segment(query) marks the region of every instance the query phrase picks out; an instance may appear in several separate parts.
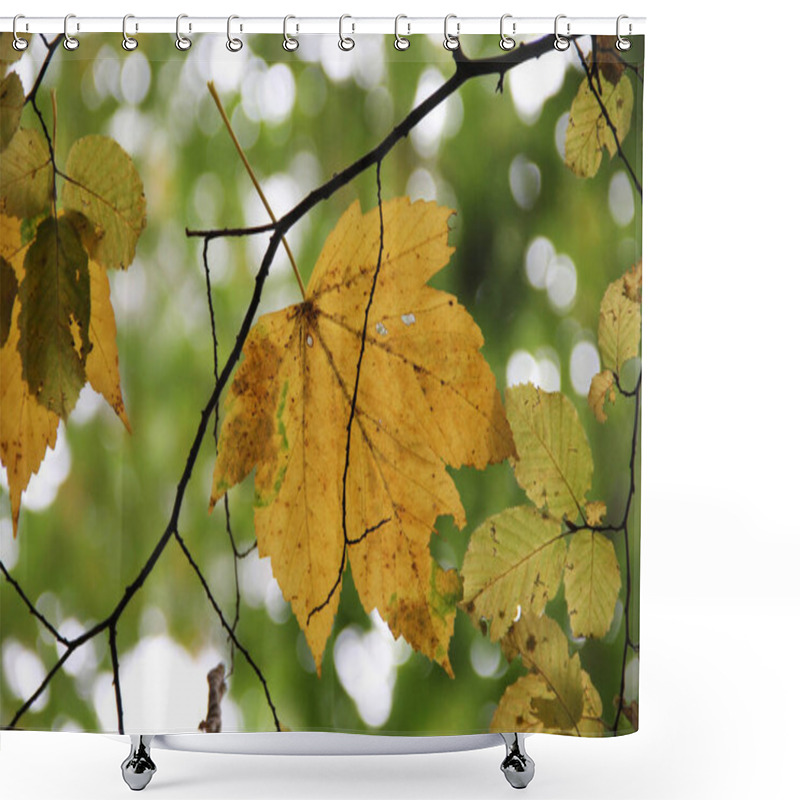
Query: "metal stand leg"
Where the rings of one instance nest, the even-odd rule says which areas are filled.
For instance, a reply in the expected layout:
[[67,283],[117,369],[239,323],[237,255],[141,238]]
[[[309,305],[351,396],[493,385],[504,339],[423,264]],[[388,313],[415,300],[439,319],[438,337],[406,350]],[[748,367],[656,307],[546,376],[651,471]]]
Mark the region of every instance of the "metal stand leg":
[[526,788],[534,776],[535,766],[533,761],[527,754],[524,747],[524,736],[516,733],[501,733],[506,749],[506,756],[501,765],[501,769],[512,788],[520,789]]
[[157,768],[150,755],[150,743],[154,737],[150,735],[131,735],[131,750],[129,755],[123,762],[121,766],[123,779],[132,790],[139,791],[145,788],[149,783]]

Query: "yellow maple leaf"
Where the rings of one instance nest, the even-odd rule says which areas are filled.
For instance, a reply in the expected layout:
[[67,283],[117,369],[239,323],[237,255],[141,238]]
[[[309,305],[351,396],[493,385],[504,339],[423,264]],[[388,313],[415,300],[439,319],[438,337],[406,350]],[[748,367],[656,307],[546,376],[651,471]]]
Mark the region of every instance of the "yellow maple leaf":
[[338,604],[343,570],[348,560],[364,609],[376,609],[394,632],[453,675],[447,652],[462,586],[455,570],[442,570],[430,556],[429,542],[437,517],[449,514],[460,528],[466,523],[459,495],[446,467],[472,466],[480,469],[515,454],[513,441],[492,372],[480,352],[484,340],[478,327],[454,296],[427,286],[428,280],[446,265],[453,251],[447,244],[450,209],[397,197],[363,216],[357,201],[344,214],[324,246],[303,302],[263,317],[252,327],[244,347],[244,358],[229,392],[211,493],[211,505],[256,467],[255,525],[260,555],[270,557],[273,571],[307,639],[319,670]]

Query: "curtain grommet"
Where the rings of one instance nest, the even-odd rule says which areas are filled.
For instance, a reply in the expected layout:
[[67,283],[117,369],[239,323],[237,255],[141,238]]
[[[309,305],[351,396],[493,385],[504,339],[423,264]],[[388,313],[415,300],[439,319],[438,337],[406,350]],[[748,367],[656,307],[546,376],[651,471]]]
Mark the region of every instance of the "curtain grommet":
[[[240,18],[236,15],[229,15],[227,22],[226,36],[227,35],[226,47],[231,53],[239,52],[243,47],[243,41],[239,38],[231,36],[231,25],[232,21]],[[241,32],[241,25],[240,30]]]
[[[343,36],[343,26],[346,19],[352,19],[352,16],[348,14],[343,14],[339,20],[339,40],[338,45],[341,50],[346,52],[352,50],[355,46],[355,42],[353,38]],[[352,26],[351,34],[355,32],[355,24],[351,22]]]
[[[138,41],[135,37],[130,37],[127,32],[127,23],[129,19],[135,19],[134,15],[130,14],[126,14],[123,18],[122,25],[122,33],[123,37],[121,45],[123,49],[129,52],[135,50],[138,46]],[[138,25],[135,28],[136,31],[138,29]]]
[[[399,30],[399,23],[401,19],[408,19],[407,15],[402,14],[395,17],[395,38],[394,45],[395,49],[402,52],[408,49],[411,43],[409,39],[400,35]],[[410,35],[410,24],[407,23],[408,30],[406,35]]]
[[[555,35],[554,48],[562,53],[570,47],[570,40],[559,33],[559,21],[562,19],[567,19],[567,15],[560,14],[555,17],[554,26],[554,37]],[[566,29],[567,36],[570,36],[570,22],[567,20]]]

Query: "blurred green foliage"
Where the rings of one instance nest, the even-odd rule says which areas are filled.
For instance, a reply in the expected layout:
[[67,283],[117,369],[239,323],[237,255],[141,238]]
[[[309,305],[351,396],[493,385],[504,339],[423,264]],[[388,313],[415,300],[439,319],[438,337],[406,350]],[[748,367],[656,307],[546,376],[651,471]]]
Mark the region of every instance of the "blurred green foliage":
[[[355,58],[346,52],[307,61],[321,46],[306,39],[295,56],[284,53],[278,37],[250,37],[242,54],[227,54],[223,37],[197,37],[189,53],[178,53],[167,36],[142,36],[136,53],[122,52],[117,36],[86,35],[75,53],[57,52],[41,90],[55,89],[58,108],[56,158],[62,164],[73,141],[91,132],[113,135],[130,151],[143,179],[149,218],[130,269],[110,276],[117,318],[122,389],[133,431],[131,436],[105,404],[65,426],[72,466],[53,503],[42,512],[23,511],[18,542],[10,542],[10,524],[1,528],[3,556],[19,548],[13,574],[44,613],[59,624],[70,618],[85,626],[105,617],[139,570],[163,531],[202,407],[213,388],[212,349],[200,240],[185,237],[184,228],[234,227],[267,221],[204,86],[212,77],[277,214],[372,147],[412,108],[421,76],[433,68],[446,78],[454,66],[438,40],[416,37],[408,53],[396,53],[390,37],[360,37],[356,49],[372,46],[375,69],[334,81],[335,59]],[[485,355],[503,392],[508,361],[513,352],[550,347],[559,362],[561,390],[573,399],[590,440],[595,462],[593,498],[607,501],[610,519],[619,519],[627,491],[632,406],[620,397],[603,427],[596,422],[570,380],[570,354],[577,341],[595,343],[599,303],[606,286],[641,256],[641,203],[633,192],[634,213],[620,226],[609,208],[609,185],[623,164],[606,157],[595,179],[579,180],[563,164],[555,135],[584,75],[573,56],[550,55],[570,61],[561,85],[530,121],[521,119],[512,95],[513,72],[499,93],[496,76],[471,81],[460,90],[449,122],[462,120],[422,157],[411,136],[398,144],[382,164],[383,198],[404,194],[414,170],[425,169],[437,187],[437,199],[458,211],[452,222],[455,256],[435,282],[458,296],[483,330]],[[365,730],[356,706],[338,682],[332,653],[337,632],[350,625],[370,628],[348,572],[321,679],[311,672],[295,619],[274,622],[262,602],[243,602],[238,633],[267,678],[281,721],[291,729]],[[476,674],[469,654],[486,643],[461,611],[450,649],[456,681],[415,653],[399,669],[385,732],[485,732],[503,689],[523,672],[518,664],[500,665],[489,678]],[[190,675],[157,676],[196,687],[198,721],[205,715],[206,671],[229,656],[227,640],[196,578],[172,542],[118,625],[122,663],[141,638],[154,633],[152,607],[157,608],[171,638],[192,653],[211,648],[218,656]],[[207,513],[215,442],[207,435],[183,504],[179,526],[230,620],[235,606],[233,563],[221,505]],[[239,327],[266,238],[215,240],[208,248],[221,361],[225,361]],[[488,516],[524,499],[507,463],[478,472],[463,468],[455,476],[469,524],[460,532],[445,518],[430,546],[442,564],[460,566],[471,531]],[[315,208],[288,237],[306,282],[326,237],[345,208],[357,197],[366,210],[377,203],[374,168]],[[51,684],[48,703],[23,717],[21,728],[97,727],[91,683],[61,672]],[[568,311],[558,310],[526,279],[526,248],[541,235],[575,263],[578,289]],[[12,640],[35,652],[48,670],[58,657],[57,650],[5,581],[0,583],[0,628],[4,648]],[[604,703],[605,719],[613,719],[624,633],[618,624],[606,640],[575,643]],[[248,92],[268,90],[247,76],[280,63],[290,69],[296,97],[282,120],[253,121],[242,112]],[[228,694],[241,709],[243,730],[271,730],[273,722],[259,683],[239,656]],[[252,542],[252,479],[230,493],[233,535],[243,550]],[[299,299],[283,252],[265,285],[262,309],[271,309]],[[536,165],[540,177],[528,203],[515,202],[509,180],[510,165],[519,156]],[[641,178],[641,81],[634,79],[634,121],[624,149]],[[21,702],[12,692],[4,661],[0,693],[0,723],[5,724]],[[462,38],[470,56],[498,55],[497,36]],[[97,671],[111,681],[106,637],[96,641]],[[122,685],[125,703],[146,703],[146,689]],[[547,612],[566,625],[562,595],[552,601]],[[125,98],[125,81],[139,87],[148,73],[144,95]],[[638,540],[633,539],[634,598],[638,597]],[[642,62],[642,43],[637,41],[627,60]],[[9,518],[8,497],[2,494],[0,515]],[[41,102],[48,125],[54,125],[49,103]],[[638,631],[638,602],[633,605],[632,632]],[[242,72],[236,80],[224,80],[226,68]],[[531,92],[540,74],[529,64]],[[29,107],[22,125],[38,124]],[[636,502],[632,529],[639,530]],[[624,577],[624,550],[617,548]],[[257,102],[274,102],[267,92]]]

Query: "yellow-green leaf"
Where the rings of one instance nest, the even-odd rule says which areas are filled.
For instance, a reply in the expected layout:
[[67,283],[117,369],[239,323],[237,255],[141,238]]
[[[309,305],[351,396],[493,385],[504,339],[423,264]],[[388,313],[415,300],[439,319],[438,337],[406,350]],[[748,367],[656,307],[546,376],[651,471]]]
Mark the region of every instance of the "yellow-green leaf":
[[600,423],[604,423],[608,418],[604,408],[606,400],[613,404],[615,403],[616,396],[614,388],[614,374],[609,370],[605,370],[593,376],[588,395],[588,403],[590,408],[597,419]]
[[464,585],[464,608],[477,623],[482,618],[491,620],[489,635],[495,641],[505,634],[515,617],[530,610],[537,615],[543,611],[548,600],[554,597],[561,583],[566,557],[566,545],[559,520],[544,515],[534,507],[524,506],[507,509],[486,521],[472,534],[462,569]]
[[4,151],[18,129],[21,115],[25,100],[21,82],[16,72],[10,72],[0,83],[0,151]]
[[21,128],[14,135],[0,158],[0,202],[6,214],[20,218],[33,217],[48,209],[52,205],[53,171],[48,148],[45,138],[38,130]]
[[[32,475],[37,472],[47,448],[55,446],[59,417],[37,402],[22,375],[22,364],[18,349],[20,334],[18,322],[20,307],[19,292],[13,305],[8,339],[0,349],[0,453],[0,459],[6,468],[14,534],[17,532],[22,494]],[[18,285],[24,280],[25,249],[21,243],[19,222],[0,213],[0,256],[12,267]]]
[[609,631],[621,584],[620,571],[613,543],[601,533],[584,530],[573,534],[567,553],[567,561],[564,576],[565,595],[573,636],[602,637]]
[[[10,32],[2,32],[0,35],[0,66],[4,67],[20,59],[24,51],[18,51],[13,46],[13,34]],[[18,38],[25,39],[30,44],[30,34],[20,33]]]
[[136,244],[146,222],[145,201],[141,179],[131,158],[117,142],[105,136],[90,135],[76,141],[70,150],[65,169],[67,177],[62,194],[63,207],[81,213],[89,222],[91,227],[84,232],[85,243],[92,259],[107,268],[127,268],[134,258]]
[[638,355],[641,336],[641,304],[631,299],[626,290],[626,278],[624,276],[609,285],[601,302],[598,329],[598,344],[603,365],[618,376],[624,363]]
[[566,396],[558,392],[550,393],[528,384],[509,388],[506,393],[507,414],[513,430],[518,457],[513,463],[517,480],[534,504],[559,521],[565,516],[572,521],[579,516],[586,494],[591,487],[593,464],[590,446],[574,405]]
[[[589,84],[589,78],[584,78],[572,103],[565,141],[565,163],[578,177],[592,177],[598,172],[602,159],[602,151],[605,146],[610,156],[615,155],[617,149],[616,142],[599,102]],[[617,84],[610,83],[601,71],[593,80],[621,144],[629,131],[633,105],[633,89],[628,76],[622,76]]]
[[509,660],[521,653],[523,664],[531,671],[506,690],[492,720],[491,731],[502,731],[567,733],[579,735],[584,709],[584,685],[579,654],[570,655],[567,638],[556,622],[547,616],[529,612],[512,626],[502,643],[504,652]]
[[601,736],[605,734],[606,727],[602,720],[602,701],[598,691],[594,686],[588,673],[584,669],[581,674],[581,678],[583,689],[583,705],[582,716],[578,726],[581,736]]
[[89,335],[90,307],[90,284],[87,255],[81,243],[78,232],[69,217],[48,217],[38,226],[35,238],[27,250],[24,263],[25,276],[20,285],[19,293],[21,304],[19,319],[20,334],[19,351],[22,361],[23,374],[31,392],[41,404],[65,419],[74,406],[86,378],[85,368],[87,356],[91,345]]

